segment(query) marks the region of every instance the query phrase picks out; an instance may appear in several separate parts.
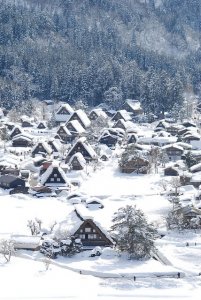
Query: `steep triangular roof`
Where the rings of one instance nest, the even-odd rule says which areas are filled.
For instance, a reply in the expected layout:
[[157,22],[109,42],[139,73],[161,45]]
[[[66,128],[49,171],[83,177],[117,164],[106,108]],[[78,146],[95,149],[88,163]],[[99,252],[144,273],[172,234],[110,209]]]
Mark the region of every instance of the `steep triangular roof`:
[[[55,162],[51,164],[48,168],[42,175],[40,179],[40,183],[43,185],[45,185],[49,178],[55,170],[56,169],[63,179],[65,183],[66,187],[67,186],[69,185],[69,181],[64,171],[59,166],[57,162]],[[56,184],[59,186],[62,185],[62,186],[65,184],[58,184],[60,183]],[[55,185],[55,183],[52,184]]]

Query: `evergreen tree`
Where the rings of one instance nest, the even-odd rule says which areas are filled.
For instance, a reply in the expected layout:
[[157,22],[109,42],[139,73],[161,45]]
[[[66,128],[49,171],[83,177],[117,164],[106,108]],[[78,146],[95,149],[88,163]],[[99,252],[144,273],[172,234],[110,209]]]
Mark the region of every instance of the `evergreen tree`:
[[150,257],[151,252],[154,248],[154,240],[157,236],[157,232],[153,225],[148,223],[145,216],[143,212],[134,206],[127,205],[126,207],[119,208],[117,212],[115,213],[112,221],[113,223],[112,227],[111,227],[114,239],[115,239],[117,249],[121,252],[127,252],[130,259],[138,259],[143,258]]

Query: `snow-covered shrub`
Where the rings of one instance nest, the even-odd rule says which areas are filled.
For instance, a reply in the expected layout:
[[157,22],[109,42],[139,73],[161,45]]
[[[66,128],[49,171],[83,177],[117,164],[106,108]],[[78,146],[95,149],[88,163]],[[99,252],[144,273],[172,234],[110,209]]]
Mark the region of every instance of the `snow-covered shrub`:
[[126,207],[119,208],[117,212],[114,215],[113,220],[113,224],[111,228],[113,237],[116,242],[116,248],[121,252],[127,252],[130,259],[138,259],[143,258],[150,257],[151,250],[154,248],[154,240],[157,236],[157,232],[153,225],[148,223],[145,216],[143,212],[134,206],[127,205]]
[[70,237],[66,239],[60,241],[61,255],[66,256],[73,256],[73,255],[82,251],[82,244],[81,240],[73,236]]
[[45,240],[42,244],[40,250],[41,253],[45,256],[49,258],[55,258],[61,253],[61,249],[59,243],[53,240]]

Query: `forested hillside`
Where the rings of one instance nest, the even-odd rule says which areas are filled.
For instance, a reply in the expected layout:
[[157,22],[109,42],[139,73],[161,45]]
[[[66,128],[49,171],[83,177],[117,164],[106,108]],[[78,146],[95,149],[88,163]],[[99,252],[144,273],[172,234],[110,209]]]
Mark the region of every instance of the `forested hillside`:
[[200,45],[201,19],[200,0],[74,0],[0,0],[0,96],[1,102],[6,108],[23,100],[28,100],[33,97],[41,99],[51,99],[67,101],[71,103],[81,100],[89,105],[94,105],[104,101],[110,102],[111,98],[118,98],[118,105],[126,98],[140,99],[147,112],[157,113],[163,110],[171,110],[173,106],[182,104],[183,99],[182,92],[193,88],[198,94],[200,82],[200,62],[201,54]]

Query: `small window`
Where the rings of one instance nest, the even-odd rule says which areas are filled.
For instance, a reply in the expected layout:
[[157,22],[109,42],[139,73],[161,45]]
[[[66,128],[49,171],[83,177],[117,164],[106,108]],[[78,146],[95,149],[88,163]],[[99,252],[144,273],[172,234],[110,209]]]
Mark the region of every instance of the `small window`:
[[94,239],[92,240],[97,239],[97,235],[95,234],[88,234],[88,239]]
[[90,233],[91,232],[91,228],[90,227],[86,227],[85,230],[86,233]]
[[59,178],[57,178],[57,182],[60,182],[62,180]]
[[50,178],[50,181],[53,182],[54,182],[54,178]]
[[81,239],[85,239],[85,234],[79,234],[79,238]]
[[57,177],[57,174],[52,175],[55,177]]

